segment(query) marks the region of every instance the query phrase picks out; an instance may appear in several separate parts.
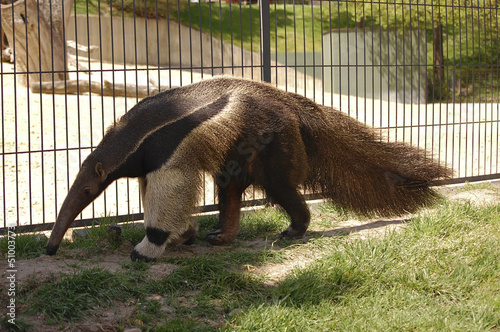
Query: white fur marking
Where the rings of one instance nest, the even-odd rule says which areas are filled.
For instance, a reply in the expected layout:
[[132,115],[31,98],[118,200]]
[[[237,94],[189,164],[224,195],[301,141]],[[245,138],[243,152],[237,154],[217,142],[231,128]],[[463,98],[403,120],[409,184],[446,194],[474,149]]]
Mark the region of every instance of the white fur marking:
[[151,259],[155,259],[161,256],[164,251],[166,246],[164,245],[159,246],[152,243],[147,239],[146,235],[140,243],[136,245],[135,250],[141,255]]

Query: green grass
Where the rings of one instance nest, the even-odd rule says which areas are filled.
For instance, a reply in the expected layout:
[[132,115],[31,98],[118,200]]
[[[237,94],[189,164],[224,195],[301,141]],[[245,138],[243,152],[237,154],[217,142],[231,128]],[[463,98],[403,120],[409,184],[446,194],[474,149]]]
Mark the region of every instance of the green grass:
[[283,210],[276,208],[267,208],[250,213],[241,219],[241,230],[238,237],[243,240],[251,240],[266,234],[270,236],[274,236],[286,229],[289,225],[289,221],[287,215]]
[[30,306],[26,313],[32,313],[43,314],[45,318],[55,323],[63,321],[75,321],[90,313],[91,311],[104,306],[111,306],[114,300],[122,300],[136,294],[137,290],[132,283],[132,278],[124,274],[116,274],[100,269],[95,268],[82,270],[81,272],[69,275],[63,275],[44,285],[37,289],[34,293],[29,295],[35,300]]
[[22,331],[29,331],[29,330],[32,326],[32,324],[27,323],[22,320],[18,319],[15,320],[14,324],[11,323],[13,322],[9,322],[10,317],[9,316],[5,316],[0,319],[0,327],[4,327],[7,331],[13,332]]
[[[334,29],[349,29],[355,31],[370,29],[420,29],[425,31],[428,69],[428,94],[429,102],[451,101],[462,102],[489,102],[497,100],[500,87],[498,83],[499,41],[495,21],[499,19],[498,12],[490,9],[478,10],[471,7],[452,5],[442,6],[403,5],[399,1],[386,3],[382,2],[324,2],[320,6],[280,4],[270,5],[271,45],[271,52],[283,53],[322,52],[322,35]],[[102,4],[96,0],[85,1],[77,0],[75,4],[77,13],[107,14],[168,19],[207,33],[243,49],[260,52],[260,24],[259,5],[230,5],[223,2],[209,2],[189,3],[185,1],[148,0],[144,1],[122,0],[114,0],[107,4]],[[433,22],[439,16],[443,24],[443,47],[445,71],[445,81],[433,81]],[[452,78],[456,82],[461,81],[454,91],[448,88],[448,83]]]
[[[119,249],[123,244],[128,243],[135,245],[139,243],[145,235],[145,230],[141,225],[135,226],[132,224],[122,224],[122,234],[117,242],[107,235],[107,230],[108,226],[116,222],[113,218],[104,217],[99,219],[97,223],[83,228],[84,232],[83,236],[77,236],[74,241],[63,240],[61,248],[62,254],[66,250],[82,249],[87,257],[105,252]],[[38,232],[27,234],[18,234],[15,238],[15,259],[28,259],[38,257],[45,254],[48,237]],[[0,238],[0,254],[2,258],[7,258],[8,252],[9,238],[6,236]]]
[[[27,259],[39,256],[45,254],[45,250],[47,238],[39,233],[36,232],[31,234],[19,234],[15,236],[15,259]],[[0,255],[3,259],[7,259],[9,246],[9,236],[4,237],[0,238]]]
[[[273,51],[284,52],[321,52],[321,35],[333,29],[358,29],[417,28],[426,30],[429,45],[428,62],[432,64],[432,39],[433,17],[439,14],[443,22],[444,44],[444,52],[448,64],[464,65],[471,64],[498,64],[497,39],[494,25],[496,12],[488,10],[480,13],[472,8],[461,6],[434,7],[436,13],[428,7],[414,5],[410,7],[406,5],[378,2],[352,5],[341,2],[323,2],[321,6],[278,4],[270,6],[271,44]],[[111,13],[118,15],[170,19],[203,31],[248,50],[260,51],[260,28],[259,5],[239,5],[214,2],[189,3],[181,0],[179,6],[176,1],[154,0],[141,1],[125,0],[112,0],[112,6],[99,4],[97,0],[84,1],[76,0],[77,13]],[[359,26],[360,20],[364,20],[363,26]]]
[[[111,272],[98,268],[76,270],[73,274],[58,275],[43,283],[34,281],[23,285],[19,291],[20,321],[32,314],[63,329],[91,316],[98,316],[103,308],[123,305],[135,308],[115,328],[122,329],[134,326],[157,331],[175,331],[187,328],[194,331],[238,330],[245,331],[319,331],[335,330],[354,331],[497,331],[500,326],[500,205],[477,207],[470,204],[442,201],[439,206],[423,212],[408,222],[404,228],[365,240],[354,240],[348,236],[312,237],[304,241],[285,241],[274,238],[256,245],[255,239],[263,240],[287,227],[287,221],[279,210],[272,208],[251,214],[242,220],[243,237],[228,246],[218,248],[207,246],[202,233],[196,246],[207,247],[205,252],[196,254],[164,255],[157,263],[125,262],[121,271]],[[267,266],[279,269],[312,254],[322,256],[303,268],[295,267],[278,282],[270,283],[267,276],[258,272]],[[149,269],[156,264],[173,264],[178,268],[158,279],[149,278]],[[214,229],[217,219],[204,217],[200,221],[200,228]],[[462,190],[488,189],[499,191],[491,185],[466,184]],[[330,230],[336,226],[314,217],[313,226]],[[342,212],[326,205],[320,212],[342,217]],[[86,245],[77,248],[97,255],[90,246]],[[110,251],[123,250],[121,245],[117,247],[109,246],[103,256]],[[60,248],[70,252],[71,245],[65,244]],[[108,241],[104,234],[100,241]],[[267,219],[270,225],[264,226]]]
[[83,249],[88,256],[99,254],[108,251],[117,250],[124,244],[128,243],[135,245],[141,241],[145,235],[145,230],[141,225],[125,224],[122,225],[122,233],[118,240],[116,240],[108,235],[108,226],[116,223],[114,218],[105,217],[99,219],[98,222],[90,226],[82,228],[84,231],[83,236],[76,236],[75,241],[64,241],[65,245],[62,249],[66,248],[70,250],[77,249]]
[[71,13],[74,13],[76,11],[77,14],[85,14],[96,15],[100,13],[102,14],[110,12],[109,11],[109,7],[104,5],[98,0],[75,0],[73,8]]
[[460,192],[461,191],[467,191],[483,189],[489,190],[497,192],[500,191],[494,185],[487,181],[483,181],[485,182],[475,182],[477,183],[466,182],[463,186],[459,187]]
[[345,241],[333,242],[325,239],[325,245],[329,246],[330,255],[287,278],[273,293],[271,301],[253,306],[239,316],[234,324],[246,331],[283,330],[284,325],[290,330],[298,330],[304,327],[303,321],[308,321],[305,330],[374,330],[415,330],[486,331],[500,327],[500,233],[500,206],[484,208],[474,208],[470,205],[447,204],[435,212],[412,221],[404,231],[379,239],[353,242]]

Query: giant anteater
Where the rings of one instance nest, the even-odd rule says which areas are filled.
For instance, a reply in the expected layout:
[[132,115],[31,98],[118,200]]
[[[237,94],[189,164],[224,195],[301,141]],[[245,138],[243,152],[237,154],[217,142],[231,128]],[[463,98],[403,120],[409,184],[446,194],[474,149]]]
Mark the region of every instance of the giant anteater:
[[166,91],[142,100],[109,129],[96,149],[86,158],[61,208],[47,246],[47,254],[55,254],[65,232],[76,217],[114,181],[123,177],[139,177],[144,210],[146,235],[131,253],[132,259],[153,260],[162,254],[167,243],[173,241],[193,242],[197,230],[189,217],[194,211],[199,198],[203,172],[213,175],[217,185],[220,213],[218,229],[207,236],[212,244],[223,244],[235,239],[239,231],[240,206],[242,193],[251,184],[264,189],[268,196],[288,213],[292,223],[281,235],[292,238],[300,238],[306,233],[310,219],[310,212],[298,188],[304,188],[318,192],[338,206],[365,215],[393,216],[411,212],[434,201],[438,194],[430,187],[434,180],[451,176],[451,170],[437,162],[424,150],[402,143],[385,141],[376,131],[335,109],[319,105],[300,95],[280,90],[268,84],[242,79],[223,76]]

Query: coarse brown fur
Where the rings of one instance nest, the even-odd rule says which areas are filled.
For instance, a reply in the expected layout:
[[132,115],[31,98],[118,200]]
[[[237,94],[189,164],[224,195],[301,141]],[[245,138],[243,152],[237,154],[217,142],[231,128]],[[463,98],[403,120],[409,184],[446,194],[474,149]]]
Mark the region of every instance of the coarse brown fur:
[[[97,194],[118,177],[135,176],[141,179],[147,235],[132,253],[132,258],[148,260],[158,257],[168,242],[186,238],[186,234],[190,234],[189,243],[195,235],[194,226],[188,219],[199,199],[202,171],[214,175],[218,189],[220,215],[218,229],[209,235],[209,242],[220,245],[233,240],[238,235],[241,195],[250,184],[263,188],[271,199],[282,206],[290,216],[291,225],[282,235],[290,237],[301,237],[306,232],[310,218],[306,203],[299,192],[300,187],[321,193],[339,207],[365,215],[393,216],[408,213],[435,201],[437,193],[429,187],[435,180],[451,176],[452,171],[435,160],[426,151],[406,144],[386,141],[373,129],[337,110],[317,104],[302,96],[277,89],[267,84],[228,77],[219,77],[180,88],[146,99],[137,105],[110,129],[100,144],[84,163],[86,174],[80,175],[82,184],[74,184],[60,214],[66,215],[60,223],[66,225],[76,209],[78,213],[86,206],[75,208],[78,204],[70,204],[84,184],[89,181],[88,170],[95,171],[99,189]],[[56,226],[53,241],[49,241],[49,248],[57,250],[58,238],[68,227]]]

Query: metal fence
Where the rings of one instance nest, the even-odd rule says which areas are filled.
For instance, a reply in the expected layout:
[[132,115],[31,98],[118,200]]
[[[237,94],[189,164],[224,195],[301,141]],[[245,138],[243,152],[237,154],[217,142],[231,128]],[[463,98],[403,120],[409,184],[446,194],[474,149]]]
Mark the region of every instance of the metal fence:
[[[2,1],[1,11],[2,35],[1,43],[4,62],[0,63],[1,153],[0,184],[0,228],[15,225],[27,228],[49,229],[82,161],[100,141],[108,126],[144,97],[175,86],[180,86],[221,74],[226,74],[268,81],[282,89],[303,94],[322,104],[336,107],[369,125],[380,128],[388,140],[400,140],[425,148],[455,169],[455,182],[499,177],[499,98],[499,1],[446,0],[394,1],[257,1],[89,0],[20,0],[13,3]],[[141,204],[136,180],[120,180],[106,190],[104,194],[82,213],[78,225],[103,216],[116,216],[122,220],[141,218]],[[204,210],[214,209],[216,202],[212,182],[208,177],[205,181],[205,194],[200,204]],[[246,195],[247,200],[262,199],[257,192],[249,191]]]

